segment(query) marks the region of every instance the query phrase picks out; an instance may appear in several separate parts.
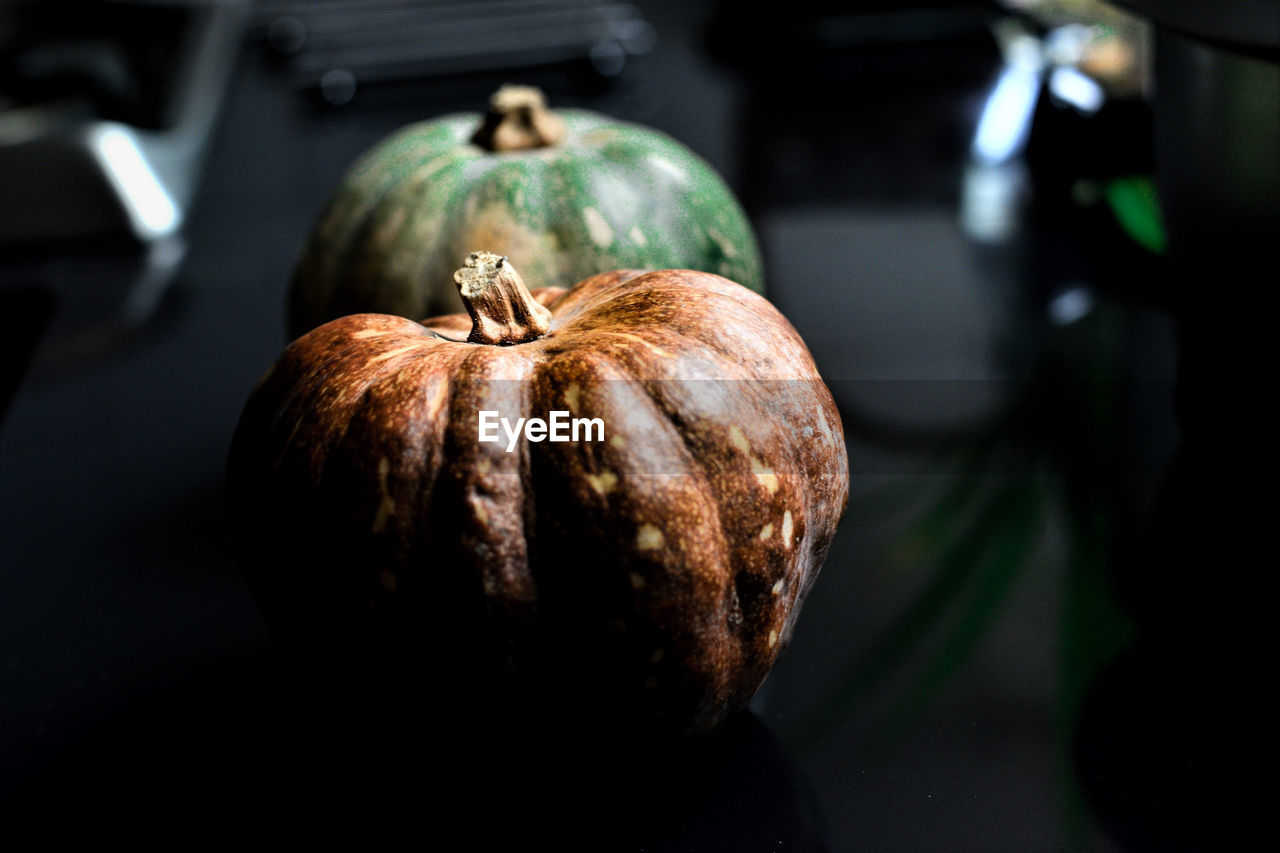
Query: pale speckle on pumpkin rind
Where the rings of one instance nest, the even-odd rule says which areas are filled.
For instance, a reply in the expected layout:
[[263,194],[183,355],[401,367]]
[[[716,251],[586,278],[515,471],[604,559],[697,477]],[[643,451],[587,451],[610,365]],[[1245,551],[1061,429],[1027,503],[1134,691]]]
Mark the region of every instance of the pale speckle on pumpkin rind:
[[[833,402],[796,333],[766,300],[716,276],[671,272],[602,274],[549,301],[556,319],[548,337],[514,347],[486,347],[443,340],[410,320],[374,314],[342,318],[294,342],[249,401],[233,448],[230,479],[238,542],[255,542],[254,587],[277,627],[333,631],[331,619],[310,619],[290,597],[318,577],[339,577],[360,595],[326,597],[349,609],[336,624],[393,624],[424,643],[442,631],[453,649],[490,648],[495,660],[572,684],[613,685],[635,711],[703,731],[749,700],[791,635],[800,603],[812,584],[847,498],[847,465]],[[476,411],[483,406],[538,414],[561,406],[571,386],[583,416],[600,416],[623,443],[523,444],[516,454],[475,440]],[[770,492],[752,472],[759,463],[776,472],[778,487]],[[796,424],[813,427],[814,442],[797,444],[789,433]],[[625,691],[651,678],[661,687],[636,698]],[[299,569],[297,542],[307,543]],[[457,327],[445,317],[432,326]]]
[[378,312],[417,318],[461,309],[450,274],[467,253],[481,248],[508,255],[531,286],[569,285],[602,270],[616,268],[689,268],[718,273],[759,292],[763,286],[760,255],[750,223],[723,180],[693,152],[658,131],[582,111],[565,110],[568,138],[552,148],[492,155],[468,143],[479,117],[458,115],[412,125],[394,135],[358,160],[319,219],[297,263],[290,289],[290,329],[294,337],[330,318],[349,313]]

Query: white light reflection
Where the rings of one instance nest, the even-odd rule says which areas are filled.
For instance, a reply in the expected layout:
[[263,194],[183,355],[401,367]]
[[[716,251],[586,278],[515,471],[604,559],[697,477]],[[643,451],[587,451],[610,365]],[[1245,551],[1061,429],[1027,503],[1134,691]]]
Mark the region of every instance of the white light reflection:
[[1020,153],[1028,137],[1040,86],[1040,72],[1025,67],[1007,66],[1002,72],[985,105],[977,126],[972,148],[974,157],[980,162],[991,165],[1005,162]]
[[982,243],[1000,243],[1012,237],[1018,227],[1027,190],[1025,169],[1019,160],[1000,164],[970,164],[965,170],[961,194],[960,227],[969,238]]
[[136,231],[142,238],[157,238],[173,233],[181,222],[180,210],[144,157],[134,136],[121,127],[107,125],[96,128],[90,141],[92,150],[124,206]]
[[1052,95],[1086,113],[1096,113],[1103,105],[1105,98],[1104,90],[1097,82],[1075,68],[1067,67],[1058,67],[1050,74],[1048,88]]
[[1094,298],[1091,290],[1084,285],[1075,285],[1069,287],[1058,294],[1050,301],[1047,307],[1047,312],[1050,320],[1054,325],[1061,326],[1069,325],[1085,317],[1094,309]]

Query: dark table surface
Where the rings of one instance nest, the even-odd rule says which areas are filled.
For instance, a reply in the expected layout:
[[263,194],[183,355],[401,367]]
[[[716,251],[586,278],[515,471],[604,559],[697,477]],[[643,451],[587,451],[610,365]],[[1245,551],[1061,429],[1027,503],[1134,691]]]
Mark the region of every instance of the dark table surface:
[[[340,801],[366,821],[480,833],[518,813],[502,800],[515,785],[566,847],[655,850],[1086,850],[1195,848],[1219,804],[1204,780],[1224,717],[1207,697],[1231,693],[1198,658],[1190,666],[1153,611],[1198,600],[1178,568],[1178,535],[1197,514],[1179,502],[1175,397],[1181,348],[1169,260],[1130,240],[1101,196],[1111,178],[1151,175],[1149,108],[1139,98],[1115,103],[1090,118],[1045,96],[1025,147],[1001,165],[976,161],[970,151],[978,120],[1003,64],[989,25],[1001,15],[983,4],[934,4],[928,27],[865,25],[811,50],[804,28],[743,19],[735,5],[638,3],[657,41],[607,80],[571,66],[370,85],[345,106],[329,106],[270,59],[260,38],[245,39],[184,233],[186,256],[154,300],[138,293],[136,259],[124,252],[62,247],[0,265],[11,396],[0,423],[0,796],[17,806],[9,813],[74,828],[88,814],[112,827],[150,826],[167,808],[202,826],[234,824],[241,811],[289,816],[292,826],[328,827]],[[280,689],[272,645],[229,551],[222,505],[227,446],[249,389],[284,346],[284,293],[300,242],[337,179],[358,153],[406,122],[477,105],[502,77],[541,83],[556,104],[588,107],[663,129],[705,157],[742,197],[764,250],[769,296],[803,335],[841,408],[853,477],[849,508],[792,643],[749,710],[711,747],[630,781],[636,808],[615,802],[593,823],[583,811],[617,775],[579,776],[547,755],[520,770],[489,754],[483,768],[408,767],[358,756],[342,733],[309,729]],[[1206,635],[1229,623],[1214,603],[1194,613]],[[326,795],[273,812],[274,797],[322,788]],[[826,4],[800,4],[790,22],[821,18]],[[647,783],[684,792],[669,798],[635,793]],[[429,783],[447,786],[450,797],[414,793]]]

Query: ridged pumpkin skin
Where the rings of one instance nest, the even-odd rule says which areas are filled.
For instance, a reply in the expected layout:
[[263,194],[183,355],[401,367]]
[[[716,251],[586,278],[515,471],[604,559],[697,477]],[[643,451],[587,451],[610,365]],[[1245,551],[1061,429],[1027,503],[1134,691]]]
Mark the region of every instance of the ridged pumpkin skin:
[[508,256],[530,281],[566,287],[602,270],[618,268],[687,268],[717,273],[762,293],[761,259],[752,229],[737,200],[714,170],[686,147],[657,131],[586,111],[563,110],[566,137],[551,146],[496,154],[469,141],[482,120],[478,114],[453,115],[405,127],[361,157],[347,174],[318,221],[296,265],[290,290],[289,323],[292,337],[348,313],[374,312],[419,318],[462,310],[451,276],[460,258],[479,245]]
[[[290,345],[251,395],[234,438],[229,467],[231,522],[239,559],[278,640],[310,652],[374,647],[374,658],[393,652],[409,662],[404,677],[429,685],[446,671],[531,685],[583,719],[630,721],[645,731],[704,733],[746,705],[787,643],[848,501],[848,468],[839,414],[800,337],[767,300],[717,275],[680,271],[620,271],[594,276],[569,289],[534,290],[535,301],[550,308],[550,331],[536,340],[502,347],[467,342],[466,314],[419,322],[381,314],[348,315],[314,330]],[[515,451],[476,440],[479,410],[497,410],[510,419],[562,410],[604,420],[604,441],[520,442]]]

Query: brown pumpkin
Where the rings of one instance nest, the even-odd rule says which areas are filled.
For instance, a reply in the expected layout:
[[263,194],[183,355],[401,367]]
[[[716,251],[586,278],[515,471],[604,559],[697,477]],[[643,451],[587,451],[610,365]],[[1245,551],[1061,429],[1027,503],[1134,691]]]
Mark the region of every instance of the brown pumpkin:
[[[684,270],[608,272],[565,288],[528,291],[506,258],[475,252],[455,277],[469,313],[417,322],[389,315],[363,314],[335,319],[295,341],[253,391],[238,427],[229,462],[231,523],[240,558],[269,625],[281,642],[313,654],[358,650],[403,661],[402,677],[427,683],[466,674],[478,680],[507,681],[584,716],[619,715],[664,731],[705,732],[747,703],[790,638],[801,604],[817,575],[847,501],[848,471],[839,414],[799,335],[766,299],[718,275]],[[478,441],[482,411],[496,411],[510,422],[559,411],[600,420],[604,429],[569,440]]]

